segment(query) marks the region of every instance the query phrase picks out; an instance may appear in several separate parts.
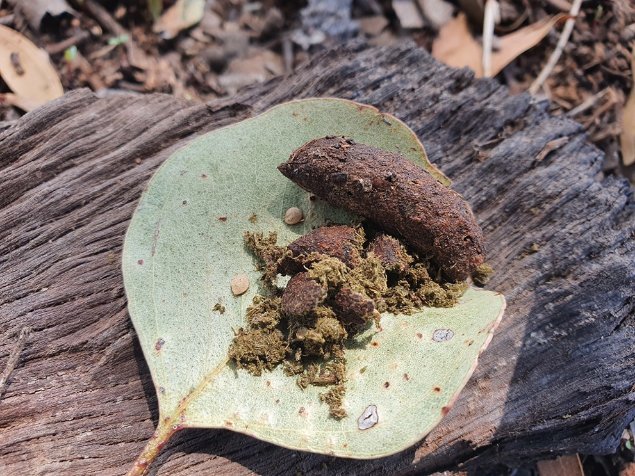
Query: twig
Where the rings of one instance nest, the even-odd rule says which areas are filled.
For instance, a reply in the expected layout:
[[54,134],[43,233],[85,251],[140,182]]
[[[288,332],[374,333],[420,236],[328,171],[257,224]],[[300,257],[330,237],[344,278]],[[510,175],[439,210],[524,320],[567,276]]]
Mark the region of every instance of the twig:
[[530,86],[529,91],[532,95],[535,95],[549,76],[559,59],[568,41],[574,27],[581,6],[582,0],[574,0],[569,13],[570,18],[566,22],[558,42],[556,48],[552,53],[547,63],[538,76]]
[[571,117],[575,116],[585,111],[595,105],[598,101],[604,97],[609,90],[608,86],[607,88],[591,96],[574,108],[567,112],[567,115]]
[[18,339],[13,349],[10,354],[4,370],[0,378],[0,399],[7,388],[8,381],[11,374],[17,365],[22,351],[31,332],[31,327],[23,327],[19,334]]
[[483,39],[483,54],[482,58],[483,72],[483,77],[491,77],[491,60],[492,48],[495,24],[500,21],[500,7],[497,0],[487,0],[484,10]]
[[510,25],[504,26],[500,26],[500,25],[495,28],[495,31],[500,34],[501,33],[507,33],[512,32],[519,28],[529,17],[530,9],[526,7],[522,14],[517,17]]
[[128,59],[131,65],[140,69],[146,69],[149,64],[149,60],[146,54],[137,46],[129,32],[114,19],[105,8],[93,0],[84,0],[79,3],[103,28],[120,37],[125,35],[128,39],[125,43]]
[[285,71],[286,74],[293,74],[293,45],[291,40],[286,34],[282,40],[282,47],[284,63]]
[[127,30],[120,25],[109,13],[105,8],[93,0],[82,0],[80,3],[87,12],[104,28],[117,36],[128,35]]
[[90,37],[90,33],[86,31],[82,31],[76,35],[70,37],[57,43],[50,45],[46,47],[46,51],[51,55],[59,54],[63,52],[70,47],[82,43]]

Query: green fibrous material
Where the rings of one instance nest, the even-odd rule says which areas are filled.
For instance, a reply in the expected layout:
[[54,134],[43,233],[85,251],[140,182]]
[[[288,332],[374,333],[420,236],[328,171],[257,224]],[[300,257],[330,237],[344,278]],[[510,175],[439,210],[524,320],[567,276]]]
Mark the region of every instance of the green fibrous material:
[[[313,386],[330,386],[330,390],[320,395],[320,400],[328,405],[330,417],[340,419],[347,415],[341,403],[345,395],[345,375],[346,371],[345,340],[363,331],[371,320],[379,326],[380,312],[411,314],[425,307],[453,307],[467,289],[467,283],[439,283],[432,279],[426,263],[408,254],[405,247],[399,244],[403,265],[399,271],[401,278],[389,284],[394,269],[373,253],[363,249],[365,232],[358,226],[357,231],[360,260],[353,268],[347,267],[340,259],[316,252],[297,255],[291,259],[303,265],[309,280],[313,280],[328,290],[326,302],[317,305],[306,314],[290,316],[284,314],[281,297],[256,295],[246,312],[249,330],[240,329],[230,347],[229,356],[237,366],[255,375],[261,375],[264,370],[271,370],[284,361],[284,370],[287,375],[298,375],[297,384],[303,389]],[[273,286],[278,273],[288,269],[282,261],[290,257],[290,251],[278,245],[275,232],[269,234],[245,232],[244,237],[246,245],[259,260],[264,281],[272,285],[275,294],[285,292]],[[342,301],[335,301],[337,293],[346,288],[348,293]],[[349,304],[351,309],[341,309],[342,302]],[[285,299],[293,292],[290,286]],[[301,301],[304,295],[292,296]],[[346,321],[356,317],[356,322]]]
[[277,233],[271,232],[266,236],[260,232],[245,232],[244,235],[245,246],[259,259],[260,263],[258,269],[263,272],[263,282],[269,286],[273,286],[278,272],[278,266],[283,257],[288,253],[285,249],[277,245]]
[[279,325],[281,318],[281,299],[278,297],[267,297],[260,295],[256,295],[251,306],[247,310],[246,315],[249,325],[253,328],[269,329],[270,330],[274,329]]
[[242,368],[257,376],[261,375],[263,370],[271,370],[281,363],[285,356],[286,347],[283,334],[279,330],[259,329],[255,329],[245,330],[241,328],[237,333],[232,344],[230,346],[228,354],[230,358],[236,360]]
[[328,287],[328,289],[335,289],[341,286],[346,280],[346,278],[350,270],[343,262],[336,258],[317,254],[309,254],[309,258],[312,262],[308,271],[309,277]]
[[472,277],[473,282],[478,286],[485,286],[491,277],[494,273],[494,269],[487,263],[482,263],[476,270],[473,274]]

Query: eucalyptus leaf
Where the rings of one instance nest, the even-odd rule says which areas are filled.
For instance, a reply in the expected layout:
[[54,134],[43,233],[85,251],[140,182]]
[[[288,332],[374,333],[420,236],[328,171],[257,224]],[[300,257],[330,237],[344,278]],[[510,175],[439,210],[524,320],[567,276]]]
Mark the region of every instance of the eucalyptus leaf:
[[[371,328],[346,344],[347,372],[346,393],[343,404],[349,416],[339,421],[329,417],[328,406],[318,399],[323,389],[312,387],[302,390],[278,368],[257,378],[227,363],[227,351],[236,330],[245,324],[245,311],[256,293],[263,293],[253,257],[242,244],[244,231],[276,231],[282,245],[326,222],[350,223],[355,217],[315,199],[284,177],[275,169],[293,150],[312,139],[328,135],[347,135],[359,142],[399,153],[427,169],[445,184],[449,181],[429,163],[421,143],[410,129],[395,117],[378,112],[375,108],[340,99],[311,99],[284,103],[256,117],[206,134],[178,151],[161,166],[148,185],[129,226],[123,251],[123,271],[129,311],[157,390],[161,424],[130,474],[141,474],[173,432],[183,428],[226,428],[289,448],[353,458],[372,458],[393,454],[410,446],[426,435],[447,412],[475,368],[477,357],[487,344],[505,309],[504,296],[472,287],[453,309],[427,308],[412,316],[383,314],[380,330]],[[233,276],[245,273],[252,285],[244,295],[233,296],[229,285]],[[306,221],[291,227],[282,221],[286,210],[292,206],[303,209]]]

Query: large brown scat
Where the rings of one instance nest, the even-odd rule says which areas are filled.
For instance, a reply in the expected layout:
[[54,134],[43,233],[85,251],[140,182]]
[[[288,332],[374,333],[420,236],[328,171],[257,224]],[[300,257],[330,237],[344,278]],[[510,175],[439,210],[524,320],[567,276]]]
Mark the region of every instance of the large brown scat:
[[282,311],[285,316],[297,319],[306,316],[317,308],[327,298],[327,287],[315,280],[310,278],[309,273],[303,272],[297,274],[290,279],[286,287],[282,296]]
[[364,241],[363,231],[346,225],[333,225],[320,227],[298,238],[287,246],[287,250],[291,252],[291,257],[287,257],[281,262],[280,271],[284,274],[292,274],[301,270],[310,264],[311,256],[324,255],[336,258],[340,260],[349,267],[355,267],[360,261],[362,248]]
[[484,241],[482,233],[468,204],[459,194],[441,184],[423,169],[400,155],[339,137],[329,137],[310,141],[293,152],[288,161],[277,167],[287,178],[331,204],[369,219],[389,233],[400,236],[415,250],[425,256],[431,256],[448,279],[455,281],[466,279],[484,260]]

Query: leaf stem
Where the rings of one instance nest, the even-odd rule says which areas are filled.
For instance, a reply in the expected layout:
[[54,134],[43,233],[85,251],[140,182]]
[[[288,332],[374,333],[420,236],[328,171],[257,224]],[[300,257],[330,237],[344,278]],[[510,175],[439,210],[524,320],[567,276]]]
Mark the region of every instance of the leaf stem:
[[142,452],[137,458],[134,463],[133,468],[129,471],[128,476],[141,476],[145,475],[150,465],[156,458],[163,447],[175,432],[183,428],[184,413],[192,401],[196,400],[204,390],[208,384],[214,380],[221,372],[225,367],[229,359],[226,356],[221,362],[204,377],[200,384],[187,395],[173,412],[170,417],[162,418],[160,417],[158,426]]
[[147,443],[142,452],[136,459],[132,468],[128,473],[128,476],[142,476],[146,474],[151,464],[156,458],[163,447],[169,440],[174,433],[180,429],[180,428],[171,417],[164,419],[160,419],[157,427],[154,433]]

